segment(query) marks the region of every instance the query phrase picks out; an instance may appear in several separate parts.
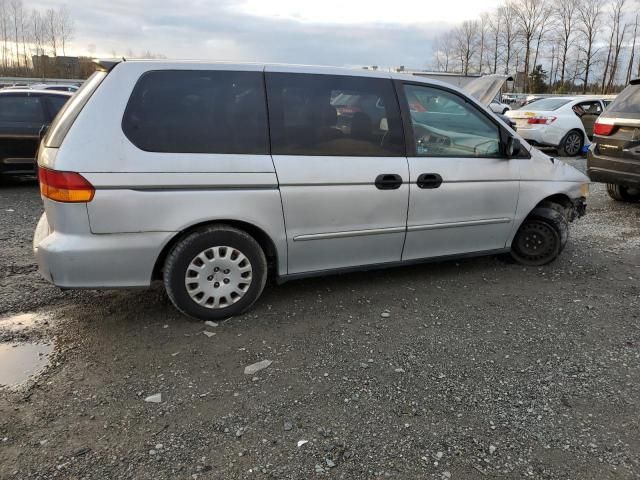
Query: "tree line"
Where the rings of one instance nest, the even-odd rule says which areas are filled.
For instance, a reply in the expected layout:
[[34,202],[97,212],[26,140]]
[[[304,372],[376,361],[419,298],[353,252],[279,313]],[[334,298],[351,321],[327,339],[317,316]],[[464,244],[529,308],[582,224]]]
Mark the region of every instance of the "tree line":
[[615,93],[633,78],[640,77],[640,57],[636,51],[639,18],[637,0],[507,0],[496,9],[481,14],[479,19],[465,21],[436,39],[433,52],[433,69],[440,71],[468,74],[502,73],[515,75],[516,87],[524,92],[534,93],[555,92],[588,92]]
[[[42,11],[35,9],[27,9],[21,0],[0,0],[0,74],[22,76],[31,73],[39,75],[38,69],[39,65],[34,65],[33,57],[46,55],[51,57],[66,56],[67,48],[74,35],[74,23],[67,5],[60,6],[57,10],[52,8]],[[42,68],[47,67],[43,63]]]

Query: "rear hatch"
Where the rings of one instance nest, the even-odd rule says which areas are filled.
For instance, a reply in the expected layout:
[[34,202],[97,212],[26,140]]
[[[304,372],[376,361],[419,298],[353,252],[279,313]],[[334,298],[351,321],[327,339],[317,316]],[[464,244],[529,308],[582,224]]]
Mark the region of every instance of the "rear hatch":
[[594,128],[595,153],[609,157],[640,161],[640,79],[632,81],[618,96],[598,119]]

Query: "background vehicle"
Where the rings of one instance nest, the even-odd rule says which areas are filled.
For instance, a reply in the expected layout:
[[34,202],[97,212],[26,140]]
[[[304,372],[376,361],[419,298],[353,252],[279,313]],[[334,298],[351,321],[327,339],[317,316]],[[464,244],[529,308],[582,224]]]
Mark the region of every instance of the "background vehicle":
[[607,191],[612,198],[619,201],[640,202],[640,78],[632,81],[618,96],[598,119],[595,124],[594,133],[594,141],[588,153],[587,170],[590,178],[594,181],[607,183]]
[[497,99],[494,99],[489,105],[489,107],[493,112],[498,114],[505,115],[507,111],[511,110],[511,107],[509,105],[502,103]]
[[0,174],[10,175],[33,174],[35,170],[35,156],[38,148],[40,131],[44,126],[49,124],[71,96],[70,92],[45,91],[26,89],[0,90]]
[[68,92],[75,92],[80,88],[76,85],[66,84],[34,84],[29,86],[29,88],[39,90],[48,90]]
[[129,61],[106,65],[82,86],[48,131],[39,153],[39,175],[45,210],[34,235],[34,249],[42,276],[62,287],[147,287],[154,278],[162,279],[169,297],[180,311],[198,318],[223,318],[245,311],[258,299],[269,273],[282,281],[303,276],[442,258],[510,252],[515,259],[531,266],[552,262],[566,245],[569,222],[584,213],[588,177],[526,145],[486,107],[459,90],[442,83],[398,73],[277,65]]
[[507,116],[515,120],[519,133],[531,144],[541,146],[556,147],[561,155],[570,156],[578,155],[581,151],[583,146],[592,138],[595,121],[604,109],[602,97],[593,97],[581,96],[579,97],[550,97],[537,100],[519,109],[507,112]]

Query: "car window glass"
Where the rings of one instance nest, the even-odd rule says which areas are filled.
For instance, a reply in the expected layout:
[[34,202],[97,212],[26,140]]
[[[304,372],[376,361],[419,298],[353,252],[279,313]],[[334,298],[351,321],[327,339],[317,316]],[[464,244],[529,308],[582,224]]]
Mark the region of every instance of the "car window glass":
[[51,95],[48,97],[51,107],[51,113],[54,117],[60,111],[70,97],[55,95]]
[[590,102],[581,102],[578,106],[583,110],[585,115],[600,115],[602,112],[602,107],[599,101],[592,101]]
[[36,96],[18,95],[0,95],[0,122],[6,122],[29,123],[37,123],[45,121],[40,98]]
[[250,154],[268,154],[268,131],[262,72],[166,70],[148,72],[139,79],[132,93],[124,115],[122,124],[124,133],[134,145],[143,150],[157,152]]
[[542,99],[536,100],[520,108],[524,110],[545,111],[551,111],[556,110],[561,107],[569,103],[572,99],[554,98],[546,98]]
[[400,114],[391,80],[362,77],[302,74],[268,73],[266,77],[268,95],[272,153],[284,155],[383,156],[395,156],[404,155],[404,142]]
[[640,85],[629,85],[616,97],[607,109],[610,112],[640,114]]
[[450,157],[493,157],[499,155],[500,151],[499,128],[472,104],[456,94],[443,90],[427,86],[405,85],[404,89],[410,113],[417,156]]

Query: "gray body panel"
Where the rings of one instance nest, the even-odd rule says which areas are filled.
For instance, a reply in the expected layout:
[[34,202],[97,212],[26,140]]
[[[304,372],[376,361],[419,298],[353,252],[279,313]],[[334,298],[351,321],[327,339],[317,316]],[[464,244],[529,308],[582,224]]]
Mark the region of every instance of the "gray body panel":
[[418,157],[409,159],[410,175],[413,180],[423,173],[435,173],[442,176],[444,183],[437,189],[421,189],[412,181],[409,206],[408,231],[402,260],[409,260],[504,248],[515,216],[520,183],[519,166],[521,162],[530,160],[474,158],[439,158]]
[[[303,156],[273,156],[279,179],[287,233],[290,274],[346,267],[371,263],[382,263],[400,260],[405,236],[409,181],[406,157],[325,157]],[[375,178],[381,174],[398,174],[403,180],[402,186],[395,190],[378,190],[374,184]]]

